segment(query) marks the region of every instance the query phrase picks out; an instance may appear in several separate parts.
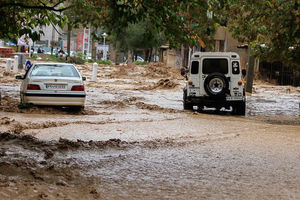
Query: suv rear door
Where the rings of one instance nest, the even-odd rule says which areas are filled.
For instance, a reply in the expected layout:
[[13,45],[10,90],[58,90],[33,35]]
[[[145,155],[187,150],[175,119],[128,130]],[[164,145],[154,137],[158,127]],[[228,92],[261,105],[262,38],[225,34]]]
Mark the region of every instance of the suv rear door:
[[216,72],[219,73],[224,74],[227,78],[230,72],[228,65],[229,67],[229,59],[226,57],[215,57],[207,58],[209,57],[205,57],[201,59],[200,76],[200,85],[203,86],[202,88],[201,86],[201,94],[207,94],[204,88],[204,84],[206,78],[209,74],[216,73]]

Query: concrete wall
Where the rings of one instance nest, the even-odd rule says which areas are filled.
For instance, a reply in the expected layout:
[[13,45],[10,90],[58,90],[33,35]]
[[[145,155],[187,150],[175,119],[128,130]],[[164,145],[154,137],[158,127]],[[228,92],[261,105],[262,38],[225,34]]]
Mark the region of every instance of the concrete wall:
[[234,39],[229,31],[223,27],[222,28],[221,26],[217,28],[214,38],[215,38],[215,51],[219,51],[224,52],[222,51],[231,52],[235,52],[239,54],[241,59],[241,67],[244,69],[246,69],[246,65],[248,57],[248,49],[246,48],[239,48],[237,47],[242,45],[244,44],[237,41],[239,40]]

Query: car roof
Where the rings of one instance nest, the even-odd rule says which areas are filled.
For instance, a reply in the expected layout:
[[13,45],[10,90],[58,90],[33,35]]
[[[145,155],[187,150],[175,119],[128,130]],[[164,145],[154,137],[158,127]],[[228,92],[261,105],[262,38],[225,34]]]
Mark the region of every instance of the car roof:
[[40,62],[38,63],[32,63],[35,65],[70,65],[75,66],[73,64],[69,63],[58,63],[44,62]]

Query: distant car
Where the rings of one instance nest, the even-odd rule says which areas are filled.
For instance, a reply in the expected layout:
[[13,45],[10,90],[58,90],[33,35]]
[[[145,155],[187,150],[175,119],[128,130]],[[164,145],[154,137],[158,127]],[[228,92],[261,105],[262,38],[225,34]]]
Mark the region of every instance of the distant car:
[[84,107],[86,95],[85,91],[84,82],[83,82],[86,78],[81,76],[79,72],[74,65],[70,64],[60,63],[35,63],[28,69],[24,76],[16,76],[16,79],[23,80],[20,89],[20,93],[21,105],[25,106],[30,104],[37,105],[69,106]]
[[86,55],[86,59],[92,59],[92,57],[91,53],[87,53]]
[[16,46],[16,44],[11,41],[6,41],[5,44],[5,46]]
[[144,59],[142,57],[138,56],[137,57],[135,61],[145,62],[144,61]]

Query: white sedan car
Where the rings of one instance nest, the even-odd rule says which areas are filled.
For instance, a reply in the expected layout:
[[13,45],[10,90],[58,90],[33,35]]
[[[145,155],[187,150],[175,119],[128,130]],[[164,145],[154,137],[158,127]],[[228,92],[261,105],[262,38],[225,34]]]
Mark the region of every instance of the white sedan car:
[[86,95],[83,81],[87,78],[81,76],[79,72],[74,65],[70,64],[62,63],[36,63],[29,68],[24,76],[16,76],[16,79],[22,80],[21,88],[20,89],[21,105],[44,105],[67,106],[71,106],[84,107]]

